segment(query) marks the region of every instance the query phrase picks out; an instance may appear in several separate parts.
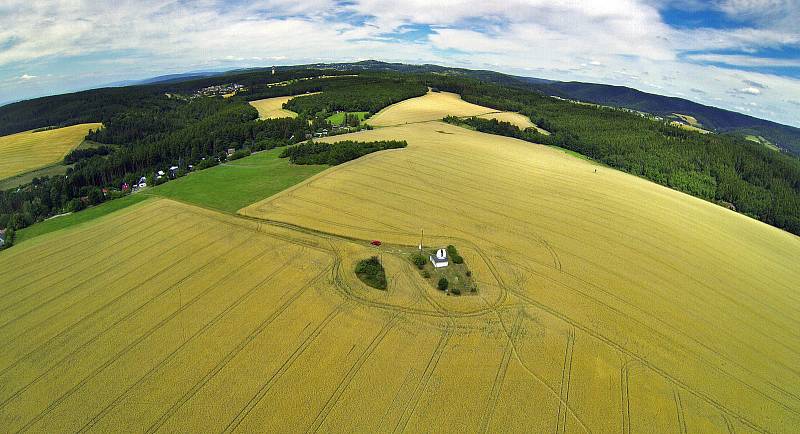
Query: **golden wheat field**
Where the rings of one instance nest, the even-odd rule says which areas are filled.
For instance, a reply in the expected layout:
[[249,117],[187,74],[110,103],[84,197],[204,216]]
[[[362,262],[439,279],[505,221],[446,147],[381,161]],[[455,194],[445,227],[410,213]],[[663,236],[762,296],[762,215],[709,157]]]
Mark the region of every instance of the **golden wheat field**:
[[[800,424],[800,349],[799,238],[722,208],[550,148],[431,121],[450,114],[409,99],[380,114],[390,124],[417,122],[325,139],[406,139],[409,147],[373,154],[328,170],[288,190],[229,215],[163,199],[149,200],[88,223],[35,238],[0,253],[0,325],[0,424],[5,432],[414,432],[699,433],[794,432]],[[448,296],[429,285],[401,252],[419,243],[422,228],[426,247],[457,245],[480,288],[476,295]],[[367,287],[352,272],[359,259],[380,254],[390,283],[386,292]],[[373,238],[385,242],[379,251],[368,244]]]
[[[291,118],[297,117],[297,113],[283,108],[283,105],[291,99],[299,97],[299,96],[285,96],[283,97],[276,97],[250,101],[249,104],[256,108],[259,114],[259,119],[271,119],[292,117]],[[300,96],[305,96],[316,94],[317,93],[311,93]]]
[[[395,277],[385,301],[386,309],[422,310],[421,315],[440,315],[464,336],[442,332],[447,339],[429,390],[409,421],[419,421],[417,428],[501,429],[583,432],[790,432],[800,425],[800,295],[798,291],[800,238],[717,206],[621,172],[570,157],[560,151],[507,138],[486,135],[438,122],[422,122],[332,138],[366,140],[407,139],[409,148],[371,155],[332,169],[284,193],[241,210],[245,215],[287,222],[345,236],[416,245],[422,229],[438,243],[456,243],[474,268],[481,288],[480,297],[430,298],[435,308],[419,308],[420,299],[398,299],[402,263],[387,271]],[[419,103],[409,100],[382,112],[385,125],[423,116],[412,112]]]
[[61,161],[66,154],[80,144],[90,129],[97,129],[102,125],[98,123],[90,123],[37,132],[28,131],[0,137],[0,179],[9,177]]

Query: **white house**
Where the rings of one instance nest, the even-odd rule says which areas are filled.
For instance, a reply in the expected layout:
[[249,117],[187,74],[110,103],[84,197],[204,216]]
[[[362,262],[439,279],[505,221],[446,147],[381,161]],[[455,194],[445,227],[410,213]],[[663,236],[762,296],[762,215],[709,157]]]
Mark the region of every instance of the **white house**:
[[434,267],[437,268],[447,267],[449,263],[447,255],[447,250],[443,248],[439,248],[434,255],[430,255],[429,258]]

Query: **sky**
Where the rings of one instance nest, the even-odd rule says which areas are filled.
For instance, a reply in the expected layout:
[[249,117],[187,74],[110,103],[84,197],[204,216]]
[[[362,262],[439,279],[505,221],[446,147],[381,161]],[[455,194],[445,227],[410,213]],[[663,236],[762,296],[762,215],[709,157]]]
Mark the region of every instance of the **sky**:
[[190,71],[323,62],[345,62],[370,59],[474,68],[556,80],[571,80],[623,85],[654,93],[678,97],[800,127],[800,0],[554,0],[485,0],[481,1],[389,0],[1,0],[0,5],[0,103],[89,88],[115,82]]

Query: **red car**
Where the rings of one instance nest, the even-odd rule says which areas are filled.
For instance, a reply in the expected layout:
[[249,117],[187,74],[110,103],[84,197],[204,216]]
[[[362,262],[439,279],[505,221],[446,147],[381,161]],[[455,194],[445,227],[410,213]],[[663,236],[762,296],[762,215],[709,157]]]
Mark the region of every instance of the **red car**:
[[382,244],[381,241],[377,240],[373,240],[372,242],[371,240],[371,244],[374,246],[380,246]]

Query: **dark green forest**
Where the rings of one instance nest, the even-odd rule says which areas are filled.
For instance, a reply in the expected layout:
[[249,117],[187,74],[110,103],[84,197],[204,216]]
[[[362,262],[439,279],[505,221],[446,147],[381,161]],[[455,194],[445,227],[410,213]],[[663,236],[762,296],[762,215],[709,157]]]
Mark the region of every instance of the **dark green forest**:
[[289,158],[291,163],[295,164],[312,165],[322,164],[333,165],[341,164],[371,153],[389,149],[405,148],[407,145],[407,141],[383,141],[361,142],[348,140],[337,142],[332,144],[328,143],[308,142],[288,147],[281,153],[280,158]]
[[[286,70],[276,74],[258,70],[182,82],[97,90],[21,102],[0,108],[0,134],[71,123],[102,121],[105,127],[89,133],[88,138],[108,147],[101,151],[72,153],[68,156],[73,165],[64,176],[38,178],[22,188],[0,192],[0,227],[21,228],[61,212],[78,210],[118,195],[123,183],[132,184],[143,176],[155,182],[155,172],[178,165],[178,176],[226,160],[228,150],[250,152],[302,142],[331,127],[323,115],[336,111],[366,111],[373,113],[395,102],[425,93],[426,87],[459,93],[467,101],[501,110],[519,111],[553,135],[544,136],[531,129],[523,131],[507,123],[479,119],[453,120],[483,131],[566,148],[616,168],[693,195],[725,205],[773,225],[800,235],[800,160],[773,151],[735,135],[700,134],[683,130],[627,111],[569,103],[516,86],[491,84],[461,76],[364,72],[353,78],[350,71]],[[296,162],[333,164],[360,156],[369,147],[353,142],[336,148],[317,143],[288,148],[284,155]],[[323,93],[290,101],[286,107],[301,114],[297,119],[258,120],[257,112],[246,101],[274,96],[296,95],[319,91]],[[197,90],[219,83],[240,83],[248,89],[231,98],[196,96]],[[307,78],[323,76],[346,75],[334,78]]]

